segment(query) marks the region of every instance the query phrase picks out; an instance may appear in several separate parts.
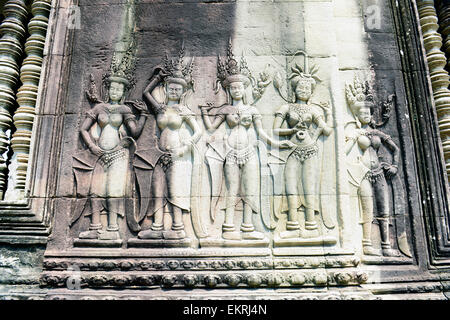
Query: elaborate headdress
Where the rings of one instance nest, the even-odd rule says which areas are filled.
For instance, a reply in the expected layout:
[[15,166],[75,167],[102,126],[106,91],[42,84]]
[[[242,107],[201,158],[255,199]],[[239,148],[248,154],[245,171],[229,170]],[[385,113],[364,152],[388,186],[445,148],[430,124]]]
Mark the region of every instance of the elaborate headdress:
[[375,104],[375,99],[372,88],[370,86],[368,81],[362,82],[358,76],[355,76],[353,84],[346,84],[346,97],[352,114],[356,117],[357,112],[364,107],[369,107],[375,119],[373,119],[371,125],[375,127],[383,126],[389,119],[391,111],[396,106],[396,98],[395,94],[390,95],[385,101]]
[[251,72],[248,67],[244,57],[241,57],[240,65],[234,56],[232,49],[232,44],[230,38],[227,50],[227,57],[224,61],[219,55],[218,60],[218,74],[216,82],[216,93],[219,89],[218,85],[220,82],[223,88],[227,88],[231,83],[236,82],[242,82],[246,88],[251,82],[252,77]]
[[[317,75],[319,68],[314,64],[310,69],[309,64],[308,55],[304,50],[299,50],[293,54],[293,59],[299,55],[303,55],[304,59],[304,67],[301,66],[296,62],[294,66],[291,66],[292,73],[288,75],[287,79],[290,83],[292,85],[283,91],[284,82],[280,72],[276,72],[273,83],[280,95],[285,101],[290,102],[296,100],[294,91],[295,86],[301,81],[305,81],[311,84],[312,88],[321,80]],[[286,90],[286,93],[283,92]],[[287,98],[285,95],[287,94]]]
[[364,105],[360,103],[369,102],[374,104],[374,97],[368,81],[362,82],[358,76],[355,76],[353,85],[348,83],[346,86],[346,97],[350,107],[352,114],[356,116],[356,112]]
[[[103,85],[101,95],[106,102],[107,100],[107,95],[106,91],[110,83],[113,82],[123,83],[125,85],[125,89],[130,90],[135,84],[135,80],[134,76],[138,59],[136,58],[137,46],[135,35],[135,0],[127,0],[126,9],[123,14],[121,26],[118,40],[115,44],[114,51],[109,69],[102,77]],[[94,103],[102,102],[99,97],[95,82],[94,75],[90,74],[89,87],[86,93],[89,100]]]
[[116,51],[113,54],[111,65],[109,71],[104,76],[104,80],[111,82],[116,82],[123,83],[127,89],[132,88],[135,84],[135,80],[134,75],[135,73],[137,60],[136,55],[136,42],[133,35],[129,42],[128,47],[124,54]]
[[192,58],[191,62],[185,65],[183,59],[184,61],[184,52],[185,54],[184,46],[184,42],[180,51],[177,60],[169,59],[167,52],[163,62],[164,64],[164,70],[168,75],[165,80],[168,83],[176,83],[180,84],[185,88],[192,88],[194,91],[194,81],[192,75],[194,64],[194,58]]
[[299,49],[294,55],[294,57],[301,53],[304,57],[304,65],[303,69],[297,62],[294,67],[293,65],[291,68],[292,73],[288,76],[288,80],[290,80],[292,85],[296,85],[300,81],[306,81],[310,83],[314,86],[318,81],[322,81],[317,76],[318,68],[315,64],[309,69],[309,62],[307,53]]

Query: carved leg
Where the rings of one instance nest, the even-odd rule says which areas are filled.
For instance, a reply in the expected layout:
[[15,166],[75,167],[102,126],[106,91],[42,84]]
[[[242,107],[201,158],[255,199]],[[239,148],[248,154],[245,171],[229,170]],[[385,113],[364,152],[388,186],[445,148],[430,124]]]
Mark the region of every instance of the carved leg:
[[106,240],[113,240],[120,239],[120,235],[118,231],[119,230],[118,221],[118,216],[122,209],[123,211],[123,203],[124,199],[118,198],[107,198],[108,218],[108,225],[105,232],[99,234],[99,239]]
[[302,183],[305,201],[305,233],[302,235],[305,237],[315,237],[319,236],[317,220],[315,218],[315,210],[317,194],[318,191],[317,184],[318,175],[317,174],[319,171],[317,167],[318,161],[317,157],[313,157],[308,159],[304,160],[303,165],[300,169],[301,171]]
[[237,195],[238,194],[239,184],[240,171],[238,165],[233,163],[225,163],[224,170],[225,179],[226,187],[226,206],[225,219],[224,223],[222,227],[222,238],[232,240],[237,240],[241,239],[240,233],[235,229],[234,220],[234,213]]
[[91,210],[91,222],[88,231],[81,232],[79,235],[79,239],[99,239],[99,234],[104,232],[102,223],[100,215],[104,207],[105,196],[107,198],[107,187],[106,189],[107,181],[106,172],[102,166],[99,165],[95,167],[91,180],[90,191],[91,200],[90,198]]
[[400,253],[396,250],[392,249],[390,241],[389,228],[390,228],[389,223],[389,189],[386,180],[384,176],[380,176],[373,184],[374,196],[377,204],[378,218],[380,229],[381,242],[382,254],[385,256],[400,256]]
[[363,238],[362,242],[363,246],[363,253],[366,255],[380,255],[380,253],[372,247],[371,235],[373,216],[373,197],[372,186],[369,180],[365,179],[361,183],[359,190],[359,195],[361,203],[362,209],[362,220]]
[[299,162],[295,157],[291,156],[287,161],[284,174],[286,186],[286,190],[288,203],[288,214],[286,226],[286,231],[280,232],[280,238],[298,238],[300,235],[300,225],[298,221],[297,213],[298,207],[298,189],[297,182],[299,166]]
[[164,202],[165,185],[166,183],[165,174],[162,168],[157,166],[154,171],[152,178],[152,183],[153,211],[153,215],[148,214],[143,223],[142,227],[144,230],[138,233],[138,238],[143,239],[163,239],[163,232]]
[[253,210],[252,209],[249,205],[245,203],[244,206],[244,215],[243,224],[241,225],[242,237],[243,239],[252,240],[259,240],[264,239],[264,234],[260,232],[255,231],[252,221]]
[[244,201],[243,222],[241,226],[242,238],[249,240],[259,240],[264,239],[264,234],[255,230],[252,219],[254,212],[252,206],[257,207],[257,204],[260,200],[260,171],[257,157],[253,157],[244,164],[242,165],[241,174],[241,190]]
[[186,234],[184,230],[184,226],[182,218],[182,209],[174,205],[172,205],[172,226],[171,230],[163,231],[163,237],[166,239],[171,239],[173,240],[178,239],[182,239],[186,237]]
[[102,231],[102,224],[100,220],[101,200],[102,199],[91,199],[91,222],[88,231],[81,232],[79,235],[80,240],[81,239],[98,239],[99,233],[103,232]]

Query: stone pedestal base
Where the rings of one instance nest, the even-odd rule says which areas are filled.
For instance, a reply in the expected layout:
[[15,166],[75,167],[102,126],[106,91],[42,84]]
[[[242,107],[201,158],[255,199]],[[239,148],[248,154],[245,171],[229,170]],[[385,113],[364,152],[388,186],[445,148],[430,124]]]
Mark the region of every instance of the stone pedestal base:
[[88,239],[81,239],[77,238],[76,240],[75,238],[73,243],[74,247],[86,247],[115,248],[115,247],[119,248],[121,247],[123,243],[123,239],[112,240],[108,240]]
[[215,239],[203,238],[205,239],[200,239],[200,246],[201,248],[212,247],[240,247],[247,248],[252,247],[264,248],[269,247],[269,243],[270,243],[269,239],[255,240],[233,240],[219,239]]
[[144,239],[132,238],[128,240],[127,245],[128,247],[141,248],[186,248],[191,247],[192,243],[191,239],[187,238],[178,240],[154,239]]
[[329,236],[319,236],[321,237],[307,238],[292,238],[286,239],[278,237],[275,237],[274,242],[274,247],[286,247],[309,246],[325,246],[334,245],[337,243],[337,239],[335,237]]

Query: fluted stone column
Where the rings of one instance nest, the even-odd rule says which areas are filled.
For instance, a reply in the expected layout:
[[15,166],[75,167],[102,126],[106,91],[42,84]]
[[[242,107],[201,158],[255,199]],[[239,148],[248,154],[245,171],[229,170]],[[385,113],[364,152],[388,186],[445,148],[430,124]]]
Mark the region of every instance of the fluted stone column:
[[51,8],[51,0],[35,0],[32,4],[32,14],[33,16],[28,25],[28,30],[30,35],[25,44],[25,51],[27,55],[23,62],[20,72],[20,79],[22,84],[17,93],[17,100],[19,107],[13,116],[14,124],[16,131],[13,135],[11,141],[11,146],[14,152],[11,162],[9,175],[8,189],[5,195],[5,200],[15,200],[22,199],[24,195],[30,148],[32,131],[35,114],[35,109],[43,57],[43,52],[45,44],[49,13]]
[[19,78],[19,66],[18,62],[21,58],[23,51],[23,42],[26,32],[25,26],[27,15],[27,11],[26,6],[23,0],[8,0],[4,7],[4,12],[5,18],[0,25],[0,120],[0,199],[2,199],[4,191],[7,174],[7,161],[5,153],[7,152],[9,143],[7,132],[11,127],[12,121],[11,115],[15,106],[15,90],[17,86]]
[[443,42],[441,36],[437,31],[439,27],[436,11],[433,0],[418,0],[417,3],[426,54],[430,74],[434,100],[437,113],[439,129],[442,142],[447,173],[450,178],[450,92],[448,88],[449,84],[449,75],[445,69],[447,62],[446,56],[441,50]]
[[450,1],[440,1],[437,7],[439,21],[440,29],[443,39],[443,45],[442,49],[446,55],[447,59],[447,63],[446,70],[450,72]]

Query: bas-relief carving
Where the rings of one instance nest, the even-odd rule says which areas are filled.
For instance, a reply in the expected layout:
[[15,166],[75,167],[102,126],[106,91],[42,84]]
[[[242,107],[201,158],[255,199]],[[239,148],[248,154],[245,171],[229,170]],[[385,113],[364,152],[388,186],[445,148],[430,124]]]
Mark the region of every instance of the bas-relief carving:
[[[107,92],[105,101],[100,100],[97,94],[95,84],[92,75],[89,91],[87,92],[88,98],[94,105],[87,113],[81,126],[80,135],[87,149],[74,155],[73,169],[76,182],[77,196],[84,197],[77,200],[72,219],[72,224],[84,213],[90,216],[91,223],[88,230],[79,233],[79,239],[120,240],[118,219],[126,215],[125,198],[130,197],[131,187],[130,181],[131,177],[130,158],[135,148],[135,141],[141,133],[148,114],[144,103],[137,101],[131,102],[125,101],[126,93],[133,85],[133,81],[135,62],[135,44],[133,40],[124,55],[114,55],[109,74],[104,75],[104,87]],[[102,222],[101,215],[106,213],[107,223]],[[140,115],[137,120],[132,108]]]
[[[291,72],[287,78],[288,90],[292,95],[286,94],[283,90],[284,84],[281,76],[278,72],[273,82],[280,95],[287,103],[279,108],[275,113],[275,118],[273,124],[273,133],[281,138],[285,138],[294,143],[295,147],[287,152],[272,152],[272,167],[282,165],[283,179],[274,180],[275,183],[284,184],[284,195],[281,207],[274,208],[274,215],[278,216],[280,212],[287,212],[287,219],[285,230],[280,232],[278,236],[282,239],[291,239],[286,244],[294,245],[327,244],[336,244],[335,237],[320,236],[316,213],[320,213],[321,220],[327,229],[333,229],[335,225],[330,213],[326,208],[321,206],[321,180],[324,175],[332,172],[323,172],[328,169],[324,163],[324,153],[331,153],[318,143],[320,137],[327,138],[332,132],[333,121],[331,107],[328,102],[315,103],[311,100],[316,84],[321,81],[317,76],[318,67],[313,65],[310,69],[308,55],[302,51],[295,53],[304,56],[304,62],[303,67],[296,63],[291,68]],[[304,225],[299,224],[298,211],[304,214]],[[279,244],[284,243],[278,239]]]
[[[348,180],[350,187],[351,196],[358,198],[360,211],[360,223],[362,227],[362,238],[363,253],[367,255],[376,256],[380,255],[397,257],[402,254],[391,247],[390,234],[393,230],[390,220],[396,215],[397,226],[398,248],[405,255],[411,258],[411,254],[404,227],[406,204],[392,208],[389,201],[391,190],[395,201],[406,201],[402,183],[397,174],[400,150],[391,137],[391,136],[376,128],[384,126],[389,119],[390,109],[395,107],[395,96],[390,96],[387,101],[380,106],[376,104],[368,82],[363,82],[356,77],[354,83],[346,85],[346,96],[353,119],[345,125]],[[381,253],[372,247],[372,227],[374,218],[378,221],[381,241]],[[383,146],[390,152],[392,160],[390,162],[381,158],[379,152]],[[383,108],[380,113],[382,120],[379,124],[372,115],[376,108]]]
[[[247,89],[251,83],[251,73],[243,57],[239,63],[234,56],[230,42],[225,60],[218,59],[218,82],[227,93],[227,103],[218,107],[212,105],[201,107],[202,117],[206,128],[210,131],[214,131],[225,122],[225,134],[221,137],[215,137],[209,141],[206,156],[211,175],[212,197],[211,211],[213,220],[219,206],[224,205],[225,213],[225,220],[222,226],[222,237],[227,240],[262,240],[267,238],[262,232],[256,230],[252,220],[252,214],[258,214],[267,225],[269,214],[268,195],[261,192],[261,187],[269,183],[267,175],[263,175],[261,166],[268,165],[261,162],[261,155],[265,156],[267,151],[262,141],[275,148],[291,148],[295,146],[291,141],[277,142],[266,133],[262,126],[262,116],[256,107],[250,104]],[[235,225],[234,218],[236,204],[240,199],[243,203],[243,218],[239,231]],[[261,91],[257,90],[256,100],[261,97]],[[222,196],[225,200],[224,204],[219,201]]]
[[[145,101],[154,114],[159,130],[159,149],[165,153],[158,159],[154,168],[151,183],[151,195],[140,194],[143,198],[151,196],[153,200],[153,209],[144,220],[141,226],[143,230],[137,236],[141,239],[158,239],[177,240],[186,238],[182,216],[183,212],[189,212],[195,229],[200,237],[206,233],[203,225],[199,220],[198,207],[192,207],[191,196],[198,196],[199,183],[197,180],[202,156],[196,146],[201,136],[202,132],[193,112],[189,107],[190,99],[194,91],[192,74],[194,59],[188,65],[184,65],[184,47],[182,47],[177,61],[166,58],[163,66],[155,68],[149,83],[143,93]],[[164,209],[168,205],[172,219],[170,230],[164,230]],[[190,129],[191,133],[186,130],[186,126]]]
[[90,78],[90,82],[86,94],[93,107],[87,112],[80,128],[80,138],[86,148],[73,156],[73,168],[77,197],[72,211],[71,226],[83,215],[91,217],[88,230],[80,232],[78,238],[74,240],[74,245],[94,245],[106,241],[119,246],[122,242],[119,230],[119,218],[123,218],[127,215],[133,217],[131,209],[126,206],[126,199],[131,197],[132,189],[131,181],[132,175],[131,161],[136,145],[136,140],[140,135],[149,114],[144,103],[137,101],[125,101],[128,92],[135,84],[135,76],[137,43],[134,35],[135,27],[135,9],[133,1],[129,1],[123,16],[122,26],[118,41],[115,45],[109,70],[103,77],[103,97],[99,97],[93,74]]
[[[193,236],[199,239],[200,248],[215,247],[253,248],[270,246],[271,238],[275,247],[305,247],[304,254],[317,254],[323,246],[339,246],[342,240],[336,231],[341,223],[336,215],[338,204],[325,204],[331,191],[326,189],[324,179],[336,178],[334,166],[329,164],[336,161],[337,144],[331,142],[335,126],[332,114],[338,110],[328,102],[329,96],[321,100],[311,98],[320,80],[317,74],[320,66],[309,66],[311,61],[306,52],[300,50],[292,56],[303,56],[305,62],[286,64],[292,69],[284,80],[278,72],[275,77],[267,66],[255,79],[244,57],[239,60],[234,56],[230,38],[225,58],[218,57],[216,91],[224,90],[227,101],[222,104],[209,103],[205,106],[198,106],[203,123],[197,121],[195,112],[194,61],[185,62],[184,43],[176,60],[166,56],[161,65],[152,68],[149,81],[143,91],[143,101],[125,101],[127,93],[134,84],[137,46],[131,31],[134,27],[134,11],[128,6],[126,23],[112,59],[110,71],[104,78],[105,97],[99,98],[92,74],[86,96],[92,105],[81,124],[80,137],[85,149],[74,155],[73,169],[77,196],[71,220],[71,226],[84,214],[90,218],[89,230],[80,230],[74,242],[75,246],[122,246],[122,236],[119,232],[119,218],[124,218],[133,238],[127,237],[129,247],[195,247],[196,243],[186,231],[186,221],[194,228]],[[411,257],[405,231],[404,213],[397,212],[402,206],[395,204],[395,230],[390,226],[391,196],[405,198],[403,185],[397,173],[400,150],[389,136],[376,128],[387,122],[388,112],[383,113],[383,123],[375,124],[369,112],[374,105],[366,85],[356,82],[346,87],[347,98],[353,119],[345,124],[348,182],[361,207],[362,247],[364,255],[401,256],[390,243],[390,233],[397,234],[397,246],[404,255]],[[273,78],[275,91],[287,103],[273,107],[260,102]],[[382,253],[372,247],[372,222],[374,215],[379,224]],[[156,139],[147,139],[148,132],[140,138],[148,117],[157,122]],[[267,110],[272,110],[272,135],[263,127],[262,114],[267,115]],[[392,162],[382,161],[377,152],[382,145],[392,154]],[[201,186],[206,179],[209,184],[211,194],[205,195]],[[211,224],[221,223],[220,235],[211,231]],[[212,135],[201,141],[204,127]],[[385,110],[394,105],[392,98],[384,104]],[[133,195],[137,206],[128,205]],[[280,189],[282,202],[275,201]],[[209,200],[207,207],[201,203],[208,196]],[[201,176],[208,170],[208,177]]]
[[[244,58],[239,63],[233,55],[230,43],[226,59],[218,61],[218,83],[226,93],[228,102],[218,107],[212,104],[200,107],[205,128],[213,132],[224,123],[225,129],[223,136],[212,136],[207,143],[207,150],[203,158],[197,146],[203,131],[189,105],[194,92],[192,73],[194,63],[184,63],[184,47],[175,61],[166,57],[163,64],[153,69],[149,83],[143,93],[147,107],[141,102],[124,102],[125,91],[130,85],[132,66],[124,67],[119,59],[113,59],[111,73],[105,80],[107,91],[107,102],[100,101],[92,78],[87,98],[96,105],[89,111],[82,125],[81,138],[88,148],[74,156],[74,171],[77,184],[77,201],[72,224],[86,211],[91,220],[89,230],[80,232],[78,239],[119,240],[117,218],[126,216],[130,230],[137,233],[137,239],[131,240],[134,244],[142,240],[155,240],[154,246],[169,246],[167,242],[186,240],[177,246],[189,246],[190,242],[184,230],[183,213],[189,215],[196,235],[205,246],[227,246],[227,241],[237,242],[229,246],[252,246],[251,241],[263,241],[263,247],[268,245],[268,232],[275,229],[277,217],[283,212],[287,213],[287,223],[276,235],[274,240],[277,246],[311,246],[336,245],[336,237],[320,235],[318,220],[329,230],[336,227],[335,219],[319,205],[321,177],[333,173],[323,165],[324,153],[330,151],[318,146],[319,137],[326,140],[333,130],[332,109],[328,102],[314,103],[310,99],[318,79],[316,75],[317,67],[308,68],[308,54],[301,52],[305,58],[303,67],[298,64],[293,66],[286,82],[292,91],[292,101],[284,95],[280,76],[276,75],[274,84],[280,94],[288,103],[278,108],[274,115],[273,134],[284,139],[276,140],[263,130],[260,111],[248,102],[248,89],[254,81]],[[359,200],[363,235],[363,254],[371,255],[400,256],[399,252],[393,249],[390,242],[390,192],[404,192],[401,182],[396,176],[400,150],[388,135],[375,128],[370,112],[374,105],[367,85],[355,81],[354,85],[348,85],[346,92],[353,120],[345,125],[348,180]],[[199,195],[200,174],[202,162],[210,170],[211,186],[211,221],[215,220],[217,213],[223,210],[225,215],[222,231],[223,242],[214,242],[214,236],[209,233],[197,202],[190,199]],[[263,168],[274,163],[281,166],[283,171],[284,197],[281,207],[270,206],[271,196],[261,189],[271,182],[270,176],[262,174]],[[148,108],[158,124],[158,144],[135,150],[134,140],[138,138],[148,116]],[[372,247],[371,231],[375,208],[380,230],[382,253]],[[140,205],[135,214],[132,208],[125,209],[124,197],[130,197],[131,183],[135,183]],[[377,152],[382,144],[392,153],[392,163],[379,162]],[[404,230],[398,237],[398,248],[407,256],[411,256]],[[244,206],[240,230],[235,224],[236,204],[241,200]],[[260,99],[269,80],[253,92],[253,104]],[[263,223],[265,230],[257,230],[253,224],[255,214]],[[394,104],[392,98],[384,104],[386,110]],[[298,213],[304,214],[304,227],[299,222]],[[107,213],[107,222],[102,222],[100,213]],[[131,43],[128,56],[124,61],[132,61]],[[385,112],[382,125],[387,121],[389,112]],[[170,216],[163,214],[168,208]],[[270,153],[266,145],[272,146]]]

